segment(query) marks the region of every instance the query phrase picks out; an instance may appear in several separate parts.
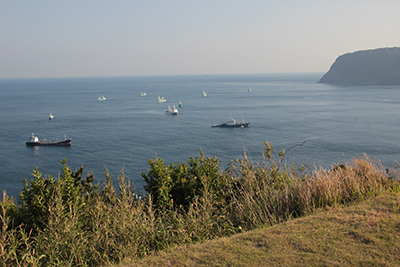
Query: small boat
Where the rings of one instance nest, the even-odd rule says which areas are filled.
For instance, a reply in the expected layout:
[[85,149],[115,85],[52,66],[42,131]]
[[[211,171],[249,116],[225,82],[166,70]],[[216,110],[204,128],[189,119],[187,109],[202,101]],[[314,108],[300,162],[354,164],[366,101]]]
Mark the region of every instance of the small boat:
[[179,107],[182,107],[182,103],[183,102],[179,101]]
[[141,92],[141,96],[146,96],[147,94],[145,92]]
[[64,137],[64,140],[57,140],[59,139],[53,140],[48,140],[44,139],[43,141],[39,141],[38,137],[34,135],[34,133],[33,132],[30,138],[26,143],[27,146],[69,146],[71,145],[71,141],[72,139]]
[[106,100],[105,96],[104,95],[100,97],[98,97],[98,101],[102,101]]
[[179,112],[177,108],[174,106],[173,106],[172,110],[170,106],[169,105],[167,111],[166,109],[166,114],[169,115],[178,115]]
[[243,122],[239,122],[234,119],[231,117],[227,122],[216,125],[210,126],[213,127],[230,128],[240,128],[249,127],[249,125],[250,123]]
[[157,103],[161,103],[166,102],[166,99],[162,96],[163,97],[158,96]]
[[250,86],[249,87],[248,91],[251,92],[251,90],[252,90]]
[[202,97],[206,97],[208,95],[204,92],[206,91],[203,91],[202,96]]
[[55,116],[51,113],[50,112],[49,119],[50,120],[52,120],[54,117]]

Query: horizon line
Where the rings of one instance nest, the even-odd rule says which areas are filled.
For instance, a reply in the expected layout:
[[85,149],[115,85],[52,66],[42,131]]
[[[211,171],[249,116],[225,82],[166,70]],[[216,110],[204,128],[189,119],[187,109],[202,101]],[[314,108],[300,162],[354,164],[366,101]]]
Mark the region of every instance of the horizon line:
[[276,75],[299,74],[323,74],[327,72],[269,72],[267,73],[225,73],[203,74],[159,74],[137,75],[126,75],[104,76],[52,76],[44,77],[46,76],[40,77],[0,77],[0,80],[31,79],[53,79],[76,78],[112,78],[135,77],[157,77],[190,76],[212,76],[235,75]]

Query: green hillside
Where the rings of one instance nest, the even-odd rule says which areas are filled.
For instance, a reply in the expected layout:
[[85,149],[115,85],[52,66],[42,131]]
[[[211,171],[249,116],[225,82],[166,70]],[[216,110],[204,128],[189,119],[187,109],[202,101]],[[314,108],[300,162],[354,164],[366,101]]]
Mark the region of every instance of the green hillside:
[[350,85],[400,85],[400,51],[399,47],[393,47],[391,48],[382,48],[371,50],[358,51],[351,53],[347,53],[338,57],[332,65],[327,73],[320,79],[319,83]]

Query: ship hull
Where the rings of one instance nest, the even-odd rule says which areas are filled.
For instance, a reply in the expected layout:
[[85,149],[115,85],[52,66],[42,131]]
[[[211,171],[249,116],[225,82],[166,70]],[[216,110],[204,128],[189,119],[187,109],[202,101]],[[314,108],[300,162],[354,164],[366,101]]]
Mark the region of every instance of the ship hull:
[[73,139],[71,139],[61,140],[63,141],[53,140],[45,141],[29,142],[31,141],[26,142],[26,145],[29,146],[70,146],[71,144],[71,140]]
[[211,126],[212,127],[217,128],[215,127],[222,128],[240,128],[249,127],[249,124],[251,123],[241,123],[239,124],[232,125],[226,124],[222,124]]

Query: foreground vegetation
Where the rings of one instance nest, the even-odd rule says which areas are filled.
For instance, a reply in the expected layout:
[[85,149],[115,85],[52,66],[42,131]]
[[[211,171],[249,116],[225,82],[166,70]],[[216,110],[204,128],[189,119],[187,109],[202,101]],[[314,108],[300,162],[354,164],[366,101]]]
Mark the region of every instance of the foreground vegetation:
[[374,198],[348,206],[321,209],[311,215],[292,220],[270,227],[255,230],[198,244],[183,246],[157,253],[158,255],[150,256],[131,264],[119,265],[119,267],[168,266],[260,266],[399,266],[400,258],[400,194],[396,193]]
[[142,198],[137,195],[132,184],[126,179],[123,170],[118,178],[119,186],[114,188],[110,174],[105,169],[106,181],[103,185],[95,184],[93,175],[82,177],[83,167],[74,172],[67,166],[66,159],[62,161],[63,166],[60,177],[42,176],[38,169],[34,170],[32,182],[25,180],[18,204],[4,193],[0,206],[0,259],[3,266],[95,266],[135,261],[171,248],[205,241],[278,224],[284,222],[288,225],[294,222],[289,220],[313,213],[318,209],[346,205],[375,197],[388,195],[399,192],[398,172],[386,170],[380,163],[371,160],[366,156],[334,167],[328,170],[320,169],[309,171],[290,168],[283,163],[285,151],[276,154],[270,143],[266,142],[262,163],[254,163],[246,157],[234,161],[223,171],[218,170],[218,159],[207,157],[201,152],[199,157],[191,157],[187,163],[165,165],[161,159],[149,160],[150,169],[142,175],[146,183],[146,196]]

